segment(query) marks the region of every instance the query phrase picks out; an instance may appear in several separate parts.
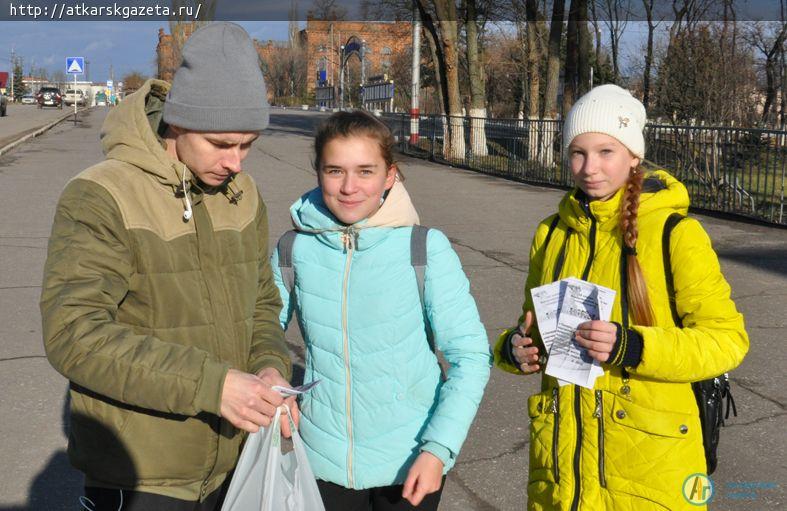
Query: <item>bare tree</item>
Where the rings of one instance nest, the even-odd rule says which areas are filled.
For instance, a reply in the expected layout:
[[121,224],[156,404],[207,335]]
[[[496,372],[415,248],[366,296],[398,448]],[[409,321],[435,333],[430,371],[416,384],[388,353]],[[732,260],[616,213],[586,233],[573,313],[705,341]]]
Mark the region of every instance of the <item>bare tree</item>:
[[568,23],[566,47],[566,58],[563,101],[563,111],[567,112],[576,100],[588,90],[590,70],[589,61],[589,35],[587,30],[588,12],[588,0],[571,0]]
[[[732,122],[741,123],[754,123],[754,102],[750,99],[757,95],[757,86],[753,54],[750,47],[742,47],[744,42],[737,39],[735,51],[730,49],[732,33],[725,33],[722,25],[715,23],[701,23],[690,28],[684,27],[669,44],[666,53],[659,63],[655,91],[655,107],[650,109],[656,114],[669,116],[679,122],[700,121],[727,124]],[[718,41],[727,38],[722,44]]]
[[754,47],[761,53],[764,60],[763,66],[765,71],[766,82],[765,87],[765,100],[761,117],[761,122],[765,124],[770,120],[771,109],[776,101],[779,88],[779,82],[783,80],[782,73],[783,66],[778,65],[782,62],[785,49],[785,38],[787,38],[787,24],[782,23],[777,27],[773,27],[773,23],[766,26],[761,23],[756,23],[750,32],[749,39]]
[[314,19],[325,21],[333,21],[344,20],[347,18],[348,12],[346,8],[338,4],[338,0],[313,0],[312,8],[307,11],[307,17]]
[[122,80],[123,84],[123,88],[126,94],[138,90],[144,84],[148,77],[137,71],[132,71],[123,76]]
[[540,106],[541,68],[540,65],[543,59],[543,50],[541,42],[542,38],[540,34],[540,24],[543,20],[539,12],[538,4],[538,0],[526,0],[525,7],[527,22],[527,47],[528,77],[529,87],[527,113],[526,114],[529,119],[539,118]]
[[[437,28],[431,15],[425,9],[423,3],[419,0],[416,4],[422,20],[429,50],[436,84],[436,92],[438,96],[438,103],[440,106],[440,112],[444,118],[448,111],[447,97],[448,97],[446,80],[444,78],[445,63],[444,55],[439,40]],[[445,121],[443,124],[445,130]]]
[[645,58],[645,63],[643,75],[643,104],[646,110],[649,108],[650,98],[651,78],[653,62],[654,46],[654,32],[659,23],[654,23],[653,10],[655,0],[642,0],[645,10],[648,27],[647,44]]
[[523,76],[526,76],[526,66],[519,37],[510,33],[507,28],[494,33],[490,33],[487,42],[487,62],[486,66],[487,84],[487,95],[488,109],[492,117],[514,117],[521,115],[523,106],[522,92],[523,86]]
[[712,6],[714,0],[672,0],[672,8],[674,17],[674,21],[670,28],[670,45],[683,29],[693,31],[701,21],[706,18],[706,14]]
[[619,51],[620,41],[627,25],[631,9],[630,0],[595,0],[600,10],[601,14],[610,36],[610,46],[612,54],[613,80],[616,84],[619,82],[620,75],[619,70]]
[[469,84],[471,99],[471,103],[469,111],[471,135],[470,139],[472,154],[479,156],[484,156],[488,155],[485,131],[486,103],[486,81],[483,64],[483,49],[480,40],[476,0],[463,0],[465,10],[466,52],[469,75]]
[[[787,120],[787,60],[785,53],[786,53],[783,47],[780,53],[781,67],[781,85],[780,118],[780,126],[783,131]],[[785,16],[785,1],[781,0],[781,23],[784,25],[787,20]]]
[[[439,44],[443,58],[441,75],[445,82],[447,113],[449,117],[450,135],[444,146],[444,154],[448,157],[462,160],[465,156],[465,146],[462,111],[462,104],[460,95],[458,70],[459,60],[457,10],[453,0],[430,0],[435,13],[434,24],[438,36],[436,40]],[[420,4],[426,0],[418,0]]]
[[[203,26],[208,24],[215,18],[216,0],[172,0],[172,11],[179,14],[170,18],[169,22],[170,34],[172,37],[172,62],[173,70],[178,68],[182,59],[181,54],[182,49],[185,42],[192,33]],[[199,12],[199,18],[195,19],[194,15],[189,13],[196,13]]]
[[307,60],[304,50],[296,46],[279,47],[268,53],[262,60],[262,68],[266,83],[276,102],[290,105],[302,103],[306,93],[306,79],[307,71],[306,66]]
[[560,52],[564,19],[564,2],[560,0],[555,0],[553,4],[552,16],[551,20],[547,61],[547,70],[544,103],[544,117],[553,119],[557,117],[557,101],[559,78],[561,51]]

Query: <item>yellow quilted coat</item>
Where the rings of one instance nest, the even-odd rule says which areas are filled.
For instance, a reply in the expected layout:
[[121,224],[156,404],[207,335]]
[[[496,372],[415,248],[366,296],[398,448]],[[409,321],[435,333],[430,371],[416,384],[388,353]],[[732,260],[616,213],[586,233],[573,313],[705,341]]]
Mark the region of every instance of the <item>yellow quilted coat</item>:
[[[541,392],[530,397],[527,406],[530,419],[530,441],[528,510],[622,510],[705,509],[689,503],[683,495],[683,484],[690,475],[706,471],[698,410],[690,382],[711,378],[739,366],[750,345],[741,314],[737,312],[709,238],[698,221],[687,217],[677,224],[670,238],[670,256],[674,278],[676,306],[684,328],[674,326],[666,286],[661,243],[664,222],[672,212],[686,215],[689,203],[686,187],[664,171],[655,171],[645,178],[638,220],[639,234],[637,249],[655,315],[655,326],[647,327],[630,324],[627,301],[621,286],[621,234],[618,224],[622,190],[607,201],[581,204],[574,189],[559,203],[559,220],[546,247],[545,240],[554,216],[547,218],[538,227],[532,244],[523,311],[533,309],[530,289],[556,280],[553,274],[563,251],[563,263],[557,279],[574,276],[617,290],[612,320],[635,329],[644,339],[642,358],[638,366],[624,369],[604,364],[605,374],[597,379],[593,390],[573,385],[559,386],[554,378],[543,375]],[[495,361],[499,368],[516,374],[520,372],[501,356],[501,348],[511,330],[502,333],[495,349]],[[531,333],[537,345],[541,341],[536,327]]]

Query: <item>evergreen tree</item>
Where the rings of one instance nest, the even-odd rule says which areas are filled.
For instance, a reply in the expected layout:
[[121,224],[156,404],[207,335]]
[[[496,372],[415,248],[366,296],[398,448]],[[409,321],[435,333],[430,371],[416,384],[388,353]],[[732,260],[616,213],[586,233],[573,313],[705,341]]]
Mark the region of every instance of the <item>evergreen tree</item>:
[[16,59],[14,63],[13,70],[13,89],[12,94],[15,101],[20,101],[22,96],[27,92],[26,86],[23,82],[23,68],[21,59]]

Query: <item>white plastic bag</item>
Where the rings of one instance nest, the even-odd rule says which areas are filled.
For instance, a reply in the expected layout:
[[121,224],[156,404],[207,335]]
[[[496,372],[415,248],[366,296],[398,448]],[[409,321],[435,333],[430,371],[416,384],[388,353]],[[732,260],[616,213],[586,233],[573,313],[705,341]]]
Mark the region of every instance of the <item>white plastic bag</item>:
[[249,435],[240,457],[222,507],[222,511],[324,511],[324,506],[313,474],[307,460],[305,449],[288,410],[287,414],[292,432],[293,451],[283,455],[281,451],[280,416],[282,412],[279,406],[269,427]]

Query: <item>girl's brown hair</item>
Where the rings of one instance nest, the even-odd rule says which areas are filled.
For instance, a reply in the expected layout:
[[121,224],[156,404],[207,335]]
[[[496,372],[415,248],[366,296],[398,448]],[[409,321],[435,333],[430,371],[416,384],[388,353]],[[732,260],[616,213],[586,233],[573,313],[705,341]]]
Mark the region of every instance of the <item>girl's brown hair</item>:
[[314,148],[315,152],[314,169],[319,173],[325,145],[337,138],[347,138],[357,136],[365,136],[374,140],[379,144],[380,153],[386,164],[386,168],[390,168],[392,165],[396,167],[399,180],[403,181],[404,177],[396,164],[393,155],[393,148],[395,144],[395,140],[389,128],[377,118],[361,110],[355,110],[347,112],[342,111],[333,114],[320,125],[315,136]]
[[635,323],[639,325],[650,326],[654,325],[654,314],[648,294],[644,273],[638,261],[636,247],[638,235],[637,217],[645,170],[642,164],[633,169],[625,186],[625,191],[621,203],[620,228],[623,235],[623,250],[627,265],[627,295]]

